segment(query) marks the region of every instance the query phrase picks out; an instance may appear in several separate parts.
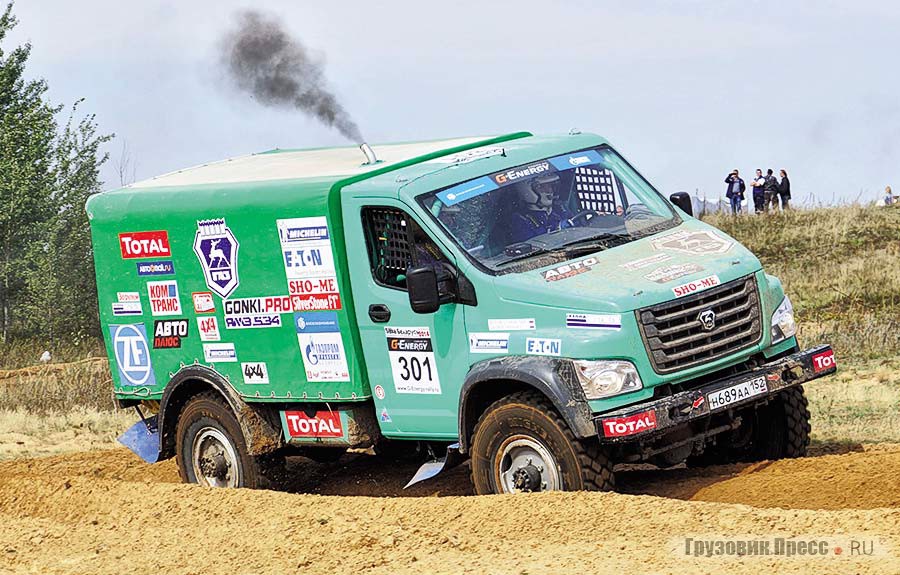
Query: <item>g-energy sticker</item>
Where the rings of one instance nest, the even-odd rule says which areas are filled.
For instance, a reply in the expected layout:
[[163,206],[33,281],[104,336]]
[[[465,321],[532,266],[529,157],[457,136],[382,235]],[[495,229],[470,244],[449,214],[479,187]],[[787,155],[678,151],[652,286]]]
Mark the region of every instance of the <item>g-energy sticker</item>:
[[386,338],[394,385],[396,393],[413,394],[441,394],[441,389],[432,344],[430,330],[426,327],[392,327],[388,326],[384,328]]
[[734,242],[718,235],[714,231],[704,230],[685,230],[654,239],[650,244],[657,250],[667,250],[685,253],[704,255],[705,254],[720,254],[729,251],[734,244]]
[[673,294],[677,297],[682,297],[720,285],[720,281],[717,275],[713,275],[701,279],[692,281],[672,288]]
[[501,186],[517,182],[517,181],[547,172],[554,171],[549,162],[545,161],[541,161],[535,163],[494,174],[490,176],[495,183]]
[[488,329],[491,331],[508,331],[531,330],[535,329],[535,318],[524,318],[522,319],[488,319]]
[[469,333],[470,352],[477,354],[506,354],[509,350],[509,333],[486,332],[488,333]]
[[566,317],[566,325],[568,328],[583,329],[621,329],[621,314],[592,314],[568,313]]

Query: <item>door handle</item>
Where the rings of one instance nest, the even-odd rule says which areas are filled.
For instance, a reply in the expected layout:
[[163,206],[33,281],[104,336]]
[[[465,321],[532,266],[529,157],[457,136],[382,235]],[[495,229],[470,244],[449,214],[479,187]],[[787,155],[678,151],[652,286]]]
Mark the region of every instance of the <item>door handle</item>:
[[391,312],[388,306],[384,304],[370,304],[368,311],[369,316],[372,321],[376,323],[384,323],[389,321],[391,317]]

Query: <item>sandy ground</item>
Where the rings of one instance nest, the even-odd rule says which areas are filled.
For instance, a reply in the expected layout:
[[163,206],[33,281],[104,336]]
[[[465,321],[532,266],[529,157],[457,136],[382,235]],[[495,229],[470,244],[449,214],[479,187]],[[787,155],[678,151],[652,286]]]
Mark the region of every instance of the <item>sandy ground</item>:
[[[623,470],[619,479],[626,493],[554,493],[519,496],[472,497],[466,466],[404,492],[402,486],[416,465],[387,461],[368,454],[351,454],[334,464],[316,464],[297,457],[289,464],[293,479],[285,492],[214,490],[180,484],[172,461],[147,466],[123,448],[0,462],[0,572],[21,573],[306,573],[757,573],[900,573],[900,445],[822,449],[805,459],[692,470]],[[823,541],[824,556],[695,556],[685,553],[685,539],[709,541],[769,540],[773,552],[776,537]],[[853,554],[853,542],[875,545],[873,557]]]

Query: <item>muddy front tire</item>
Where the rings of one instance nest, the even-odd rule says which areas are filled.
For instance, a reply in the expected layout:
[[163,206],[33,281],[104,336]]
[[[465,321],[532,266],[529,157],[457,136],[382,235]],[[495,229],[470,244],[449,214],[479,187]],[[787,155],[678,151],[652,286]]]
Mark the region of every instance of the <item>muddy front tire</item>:
[[535,392],[518,392],[495,402],[483,413],[475,427],[471,448],[471,471],[476,494],[512,493],[538,491],[612,490],[614,486],[612,463],[596,440],[583,440],[576,438],[565,422],[546,398]]
[[239,423],[230,408],[220,396],[212,392],[200,394],[189,401],[180,414],[176,429],[176,457],[180,476],[183,481],[211,487],[240,487],[264,489],[277,487],[279,473],[283,470],[284,458],[276,454],[268,454],[260,456],[250,456]]

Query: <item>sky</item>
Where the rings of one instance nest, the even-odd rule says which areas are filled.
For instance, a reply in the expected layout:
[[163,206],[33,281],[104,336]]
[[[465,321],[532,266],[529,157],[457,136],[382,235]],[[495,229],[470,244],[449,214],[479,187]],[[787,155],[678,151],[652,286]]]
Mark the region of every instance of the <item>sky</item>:
[[240,11],[250,7],[275,16],[324,62],[329,85],[372,143],[513,132],[564,133],[574,128],[606,136],[664,195],[683,190],[712,198],[724,194],[726,173],[737,167],[746,178],[758,167],[788,170],[795,201],[818,204],[879,199],[886,184],[900,187],[900,81],[896,61],[900,39],[900,2],[781,2],[721,1],[418,2],[226,1],[17,0],[14,11],[20,23],[3,44],[5,50],[27,41],[33,45],[27,75],[46,78],[53,103],[70,104],[83,97],[82,111],[96,114],[101,131],[116,133],[103,174],[107,188],[118,187],[123,145],[138,180],[181,168],[268,149],[347,145],[345,138],[296,111],[267,109],[229,87],[218,64],[218,42]]

